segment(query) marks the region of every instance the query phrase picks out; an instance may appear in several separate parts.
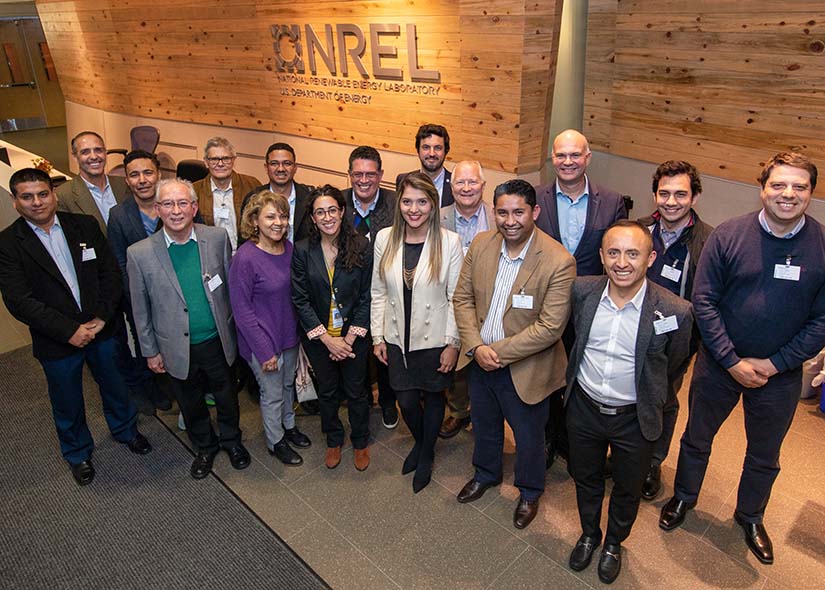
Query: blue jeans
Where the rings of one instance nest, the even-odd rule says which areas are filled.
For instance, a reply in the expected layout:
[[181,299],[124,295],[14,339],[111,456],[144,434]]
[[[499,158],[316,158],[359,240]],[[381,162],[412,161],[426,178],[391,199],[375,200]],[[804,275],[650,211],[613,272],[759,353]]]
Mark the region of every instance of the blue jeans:
[[137,435],[136,420],[136,409],[129,397],[125,383],[118,368],[118,349],[115,336],[101,341],[94,340],[76,353],[58,360],[40,360],[46,377],[53,415],[63,457],[71,464],[77,464],[89,458],[95,445],[86,422],[82,382],[83,364],[87,363],[99,388],[105,417],[112,436],[119,442],[128,442]]

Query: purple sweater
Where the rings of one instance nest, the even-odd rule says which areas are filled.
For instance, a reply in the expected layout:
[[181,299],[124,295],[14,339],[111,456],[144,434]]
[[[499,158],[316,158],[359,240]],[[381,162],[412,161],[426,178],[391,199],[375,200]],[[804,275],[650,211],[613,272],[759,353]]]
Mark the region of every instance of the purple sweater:
[[261,364],[284,350],[296,346],[299,341],[297,326],[297,317],[292,303],[290,267],[293,244],[285,240],[285,252],[280,255],[272,255],[258,248],[255,243],[248,241],[239,247],[232,261],[229,276],[229,291],[238,337],[239,354],[249,362],[253,353]]
[[[722,223],[712,233],[702,252],[695,278],[693,297],[694,312],[704,345],[723,368],[728,369],[744,357],[769,358],[780,373],[798,369],[804,361],[815,356],[825,345],[825,228],[809,216],[800,232],[791,239],[774,238],[762,229],[755,212]],[[784,265],[789,256],[792,265],[800,267],[800,281],[793,281],[774,278],[775,264]]]

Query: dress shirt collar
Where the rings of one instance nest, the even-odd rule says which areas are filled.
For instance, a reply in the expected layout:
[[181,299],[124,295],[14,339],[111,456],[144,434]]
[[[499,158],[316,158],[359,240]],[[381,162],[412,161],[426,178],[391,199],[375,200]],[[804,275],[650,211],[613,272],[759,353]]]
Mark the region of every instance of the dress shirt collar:
[[[644,299],[647,289],[647,279],[642,284],[642,285],[632,299],[631,298],[625,306],[630,305],[634,307],[637,311],[641,311]],[[619,310],[618,306],[612,300],[609,295],[609,287],[610,281],[608,280],[599,302],[606,302],[609,307],[614,310]]]
[[381,188],[379,187],[373,200],[369,204],[366,208],[363,208],[361,202],[357,197],[353,188],[352,196],[353,202],[357,212],[363,217],[366,217],[376,208],[380,195]]
[[763,208],[759,213],[758,218],[760,224],[764,231],[766,231],[769,235],[785,239],[790,239],[800,232],[805,223],[805,218],[804,214],[795,227],[789,232],[781,236],[777,236],[770,228],[767,222],[765,211]]
[[191,233],[189,237],[186,242],[180,243],[173,240],[169,235],[164,226],[163,231],[164,238],[167,248],[174,244],[179,245],[183,245],[189,242],[189,241],[193,241],[197,242],[197,239],[194,227],[193,225]]
[[568,200],[573,204],[578,203],[581,199],[585,197],[589,197],[589,180],[585,174],[585,183],[584,192],[577,199],[573,200],[570,196],[565,194],[560,188],[558,180],[555,181],[555,190],[557,198],[562,197],[566,198]]
[[506,241],[502,239],[501,251],[501,255],[507,260],[511,262],[522,261],[524,260],[527,252],[536,234],[535,229],[534,230],[530,237],[518,255],[514,258],[510,258],[509,254],[508,254]]
[[[290,196],[289,194],[288,200],[289,204],[293,206],[296,201],[296,195],[295,184],[296,183],[292,182]],[[275,194],[279,194],[272,185],[270,181],[269,188],[270,192]]]
[[[48,232],[40,227],[34,224],[27,219],[23,218],[24,220],[29,226],[36,234],[48,235]],[[65,233],[59,220],[59,216],[55,214],[52,226],[50,226],[49,231],[53,227],[58,227],[61,232]]]
[[87,180],[80,174],[80,177],[86,185],[90,192],[99,193],[105,193],[107,189],[110,189],[110,183],[107,175],[104,174],[105,183],[102,190],[95,184],[91,183]]
[[215,184],[214,179],[210,176],[210,183],[213,194],[217,191],[225,194],[233,189],[232,185],[231,176],[229,184],[226,189],[222,189]]
[[474,213],[468,217],[466,217],[460,213],[457,207],[454,208],[456,222],[457,220],[462,219],[469,222],[474,219],[479,219],[481,214],[484,210],[484,204],[483,199]]

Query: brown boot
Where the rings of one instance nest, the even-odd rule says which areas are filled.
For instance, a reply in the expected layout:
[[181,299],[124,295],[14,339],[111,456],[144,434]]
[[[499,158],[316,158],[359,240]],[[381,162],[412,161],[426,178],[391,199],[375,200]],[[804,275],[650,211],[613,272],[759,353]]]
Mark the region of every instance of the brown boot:
[[336,447],[328,447],[326,451],[325,464],[328,469],[332,469],[336,468],[339,464],[341,460],[341,445]]
[[366,470],[369,466],[370,462],[370,456],[368,447],[361,449],[354,449],[354,464],[357,470],[362,471]]

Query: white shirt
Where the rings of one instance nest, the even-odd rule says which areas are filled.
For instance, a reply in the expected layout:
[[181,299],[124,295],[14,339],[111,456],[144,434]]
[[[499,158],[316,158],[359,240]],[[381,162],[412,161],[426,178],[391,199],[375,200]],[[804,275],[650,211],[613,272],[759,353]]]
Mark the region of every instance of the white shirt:
[[529,248],[535,235],[535,230],[521,251],[516,258],[510,258],[507,251],[506,241],[502,241],[501,250],[495,282],[495,286],[488,313],[481,330],[480,335],[484,344],[488,345],[504,339],[503,317],[513,285]]
[[[289,241],[294,242],[294,223],[296,203],[296,194],[295,185],[293,181],[291,188],[291,192],[288,198],[289,208],[290,208],[289,217],[289,224],[288,237]],[[270,183],[269,187],[270,193],[279,194]]]
[[107,176],[104,176],[106,182],[102,191],[95,185],[89,182],[81,176],[89,191],[105,223],[108,224],[109,212],[117,203]]
[[210,181],[213,197],[213,216],[215,227],[222,227],[227,231],[232,249],[233,255],[237,248],[238,235],[237,234],[237,218],[235,213],[234,200],[234,194],[231,182],[227,189],[221,189],[216,186],[213,179],[210,176]]
[[441,171],[437,177],[435,177],[432,181],[437,190],[439,197],[439,208],[443,206],[443,192],[445,177],[445,168],[442,167]]
[[637,294],[620,310],[608,295],[609,283],[605,287],[595,314],[588,339],[578,371],[577,378],[581,387],[592,398],[603,405],[618,406],[636,403],[637,399],[635,380],[635,352],[641,309],[647,289],[647,281],[644,281]]
[[197,241],[196,234],[193,225],[190,235],[188,239],[182,242],[178,242],[171,238],[164,226],[163,233],[167,249],[173,244],[181,245],[186,244],[190,241]]

